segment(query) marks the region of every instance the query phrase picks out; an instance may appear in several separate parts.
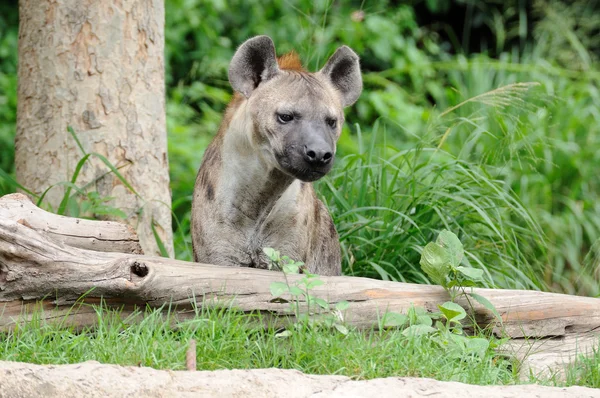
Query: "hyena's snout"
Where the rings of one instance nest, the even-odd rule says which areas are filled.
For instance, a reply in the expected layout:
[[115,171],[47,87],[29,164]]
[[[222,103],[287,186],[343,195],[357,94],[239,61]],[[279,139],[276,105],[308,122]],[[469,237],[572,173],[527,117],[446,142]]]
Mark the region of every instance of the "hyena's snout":
[[309,134],[306,138],[302,149],[303,153],[303,158],[307,165],[311,168],[328,172],[333,162],[334,151],[333,145],[329,143],[318,134]]
[[283,155],[277,157],[279,164],[284,171],[303,181],[309,182],[318,180],[329,172],[333,166],[335,155],[335,144],[329,137],[325,137],[317,131],[305,131],[301,134],[298,134],[299,139],[295,142],[289,144]]

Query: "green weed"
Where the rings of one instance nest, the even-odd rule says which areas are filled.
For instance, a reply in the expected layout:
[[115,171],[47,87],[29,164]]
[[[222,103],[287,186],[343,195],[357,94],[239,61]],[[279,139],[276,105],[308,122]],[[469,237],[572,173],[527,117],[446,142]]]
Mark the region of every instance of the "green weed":
[[228,310],[200,310],[195,319],[176,323],[174,328],[159,311],[146,310],[140,323],[131,322],[132,318],[122,320],[116,312],[96,306],[98,324],[92,328],[77,332],[39,321],[19,327],[14,331],[3,334],[0,340],[0,359],[36,363],[74,363],[89,360],[127,365],[139,365],[165,369],[182,370],[185,365],[185,353],[190,339],[196,340],[198,369],[203,370],[242,368],[271,368],[295,369],[314,374],[340,374],[362,379],[391,376],[420,376],[482,384],[507,384],[515,381],[511,363],[500,358],[489,349],[481,355],[464,355],[459,358],[445,355],[445,350],[424,336],[408,336],[394,330],[365,332],[349,331],[346,335],[320,328],[296,328],[292,334],[280,336],[278,329],[270,328],[264,329],[260,319]]

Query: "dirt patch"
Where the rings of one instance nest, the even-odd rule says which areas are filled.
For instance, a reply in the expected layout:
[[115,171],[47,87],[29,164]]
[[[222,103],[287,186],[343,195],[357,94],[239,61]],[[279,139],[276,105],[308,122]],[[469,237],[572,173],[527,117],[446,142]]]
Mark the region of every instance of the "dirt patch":
[[453,382],[442,382],[430,379],[394,377],[360,381],[355,381],[343,376],[329,376],[307,375],[295,370],[267,369],[204,371],[171,371],[148,368],[105,365],[93,361],[70,365],[36,365],[25,363],[0,361],[0,398],[41,397],[79,398],[110,397],[251,397],[379,397],[472,397],[501,398],[542,397],[546,398],[591,397],[600,397],[600,390],[580,387],[557,388],[534,385],[504,386],[476,386]]

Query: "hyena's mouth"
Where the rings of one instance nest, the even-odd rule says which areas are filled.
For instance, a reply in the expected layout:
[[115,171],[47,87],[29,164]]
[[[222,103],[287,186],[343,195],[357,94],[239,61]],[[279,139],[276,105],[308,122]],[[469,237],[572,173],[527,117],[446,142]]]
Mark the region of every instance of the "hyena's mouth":
[[318,180],[327,174],[330,170],[333,162],[327,164],[322,166],[312,166],[306,163],[301,156],[295,156],[292,154],[287,153],[285,154],[276,154],[276,159],[282,171],[291,176],[305,182],[312,182]]

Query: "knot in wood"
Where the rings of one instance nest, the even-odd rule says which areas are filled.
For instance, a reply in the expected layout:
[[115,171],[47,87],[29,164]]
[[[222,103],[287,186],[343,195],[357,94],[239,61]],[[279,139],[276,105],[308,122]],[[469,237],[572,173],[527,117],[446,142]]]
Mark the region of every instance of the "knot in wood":
[[149,270],[146,264],[137,261],[133,261],[135,262],[131,265],[131,272],[135,275],[140,277],[144,277],[149,274]]

